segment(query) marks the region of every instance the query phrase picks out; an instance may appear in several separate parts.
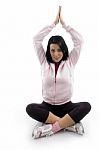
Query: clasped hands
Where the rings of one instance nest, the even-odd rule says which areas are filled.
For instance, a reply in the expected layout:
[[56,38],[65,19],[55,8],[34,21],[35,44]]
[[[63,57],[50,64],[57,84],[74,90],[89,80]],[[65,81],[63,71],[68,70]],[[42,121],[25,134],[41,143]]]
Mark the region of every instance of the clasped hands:
[[59,20],[62,25],[65,24],[65,23],[62,16],[61,11],[61,6],[59,6],[59,9],[55,19],[54,23],[56,26],[59,22]]

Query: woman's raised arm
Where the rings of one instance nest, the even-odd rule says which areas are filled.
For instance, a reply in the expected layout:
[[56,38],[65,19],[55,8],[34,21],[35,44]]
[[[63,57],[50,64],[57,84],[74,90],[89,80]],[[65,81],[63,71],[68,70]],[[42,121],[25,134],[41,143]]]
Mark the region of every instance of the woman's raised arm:
[[80,55],[82,43],[83,43],[83,39],[81,35],[74,29],[69,26],[66,26],[65,21],[63,19],[61,12],[60,13],[60,23],[61,23],[63,28],[71,35],[72,40],[74,44],[74,47],[72,51],[70,52],[69,57],[69,61],[71,65],[75,66],[75,65],[77,62]]
[[47,59],[46,58],[45,52],[43,47],[42,42],[45,36],[46,36],[50,33],[48,32],[52,32],[51,31],[59,22],[60,11],[60,7],[59,6],[58,12],[54,21],[51,25],[47,26],[46,26],[33,37],[33,41],[34,47],[36,51],[38,57],[41,65],[43,64],[41,63],[45,62],[43,61]]

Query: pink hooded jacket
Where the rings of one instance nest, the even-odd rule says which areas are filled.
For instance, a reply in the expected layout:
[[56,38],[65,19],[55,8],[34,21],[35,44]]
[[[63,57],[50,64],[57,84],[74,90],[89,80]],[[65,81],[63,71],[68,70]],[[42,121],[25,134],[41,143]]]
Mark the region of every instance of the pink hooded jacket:
[[68,59],[65,61],[61,61],[57,72],[56,79],[55,78],[55,64],[53,63],[48,64],[43,46],[42,47],[42,42],[45,36],[47,36],[50,31],[55,27],[55,24],[51,24],[53,25],[47,26],[40,31],[33,39],[34,47],[36,51],[37,55],[41,65],[42,77],[42,93],[44,101],[50,104],[55,105],[59,105],[64,104],[70,101],[72,96],[73,90],[73,76],[74,68],[78,60],[80,53],[82,42],[82,38],[80,34],[72,28],[70,26],[66,26],[65,23],[62,27],[69,33],[70,33],[72,40],[74,44],[74,48],[73,49],[70,53]]

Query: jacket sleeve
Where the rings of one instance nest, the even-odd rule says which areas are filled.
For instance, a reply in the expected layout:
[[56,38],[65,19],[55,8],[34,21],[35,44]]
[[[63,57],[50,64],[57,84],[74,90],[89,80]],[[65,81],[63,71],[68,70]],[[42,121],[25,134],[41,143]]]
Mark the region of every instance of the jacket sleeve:
[[46,58],[45,52],[43,47],[42,42],[45,36],[47,36],[55,26],[54,22],[53,24],[52,24],[49,26],[44,27],[39,33],[38,31],[38,34],[33,37],[33,42],[34,48],[36,52],[41,65],[42,65],[42,64]]
[[66,26],[64,23],[63,28],[69,33],[70,33],[72,40],[74,44],[74,48],[73,49],[70,53],[69,56],[69,62],[71,66],[75,66],[78,60],[80,55],[81,49],[83,42],[82,36],[75,30],[69,26]]

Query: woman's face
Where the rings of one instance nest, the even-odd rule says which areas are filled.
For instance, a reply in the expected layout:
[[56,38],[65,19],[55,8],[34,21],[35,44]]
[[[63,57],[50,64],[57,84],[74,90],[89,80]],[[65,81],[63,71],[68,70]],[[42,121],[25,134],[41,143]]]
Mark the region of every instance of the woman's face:
[[53,61],[55,62],[59,62],[63,57],[63,53],[60,48],[58,44],[50,44],[50,53]]

